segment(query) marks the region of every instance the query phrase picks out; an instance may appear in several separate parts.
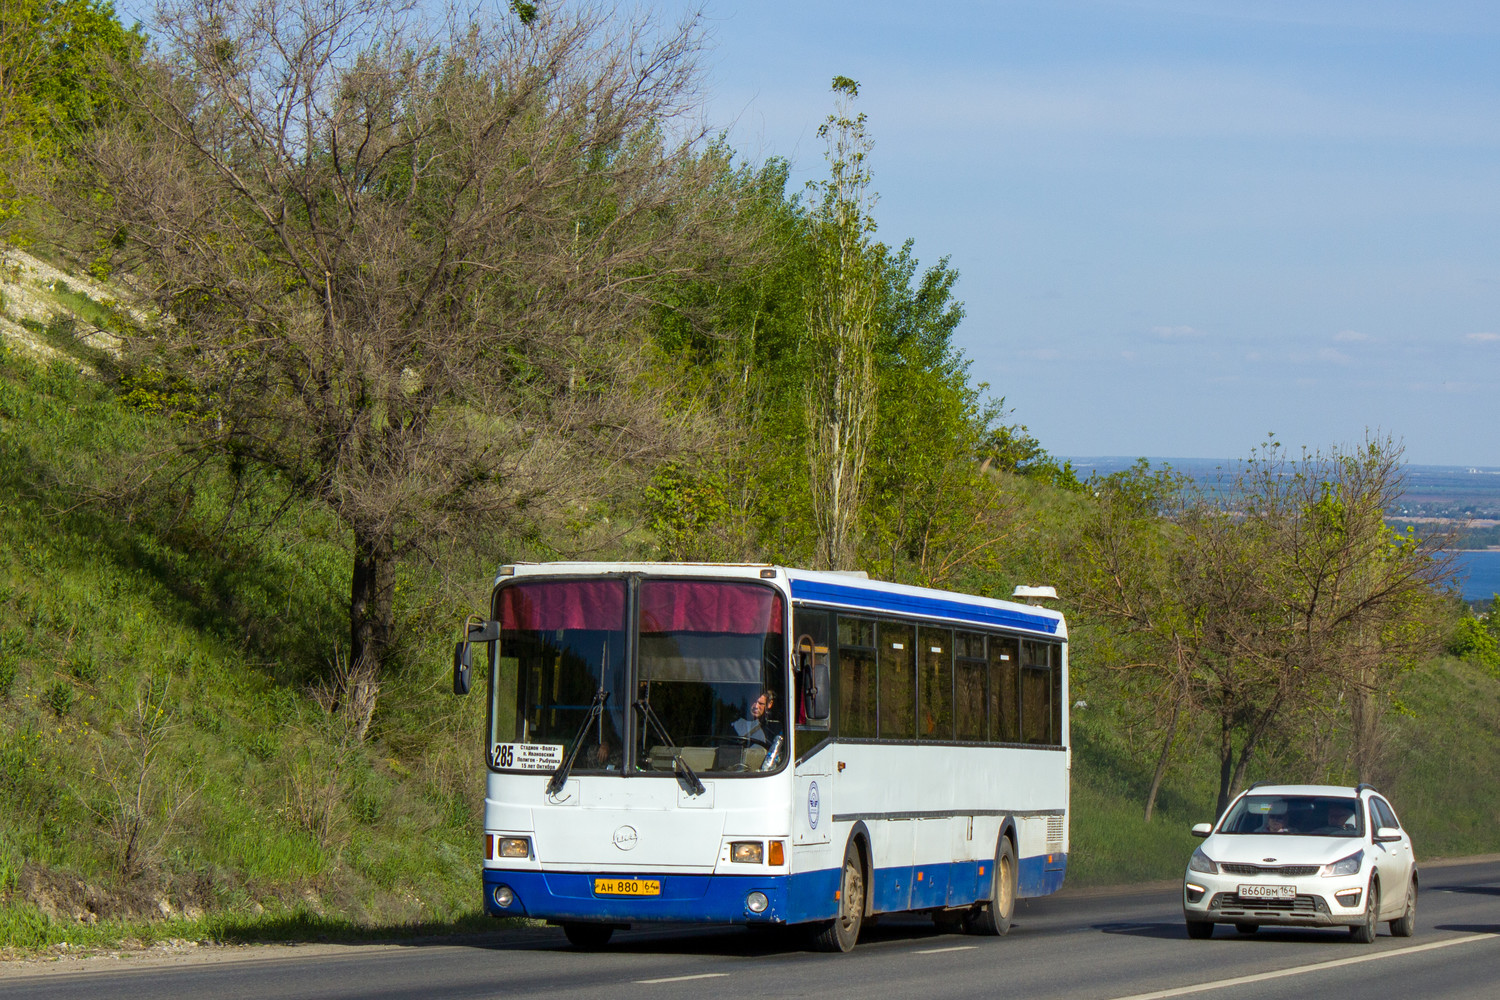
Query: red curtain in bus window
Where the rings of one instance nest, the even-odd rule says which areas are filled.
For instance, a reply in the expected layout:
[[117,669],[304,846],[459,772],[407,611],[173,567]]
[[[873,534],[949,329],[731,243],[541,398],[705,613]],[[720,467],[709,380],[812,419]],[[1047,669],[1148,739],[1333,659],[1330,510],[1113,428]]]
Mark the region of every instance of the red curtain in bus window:
[[500,591],[500,619],[504,630],[545,630],[564,629],[619,630],[624,627],[625,583],[619,580],[596,580],[515,584]]
[[779,635],[783,632],[781,595],[769,587],[721,582],[647,580],[640,587],[642,633],[677,632],[705,632],[756,635],[768,633]]

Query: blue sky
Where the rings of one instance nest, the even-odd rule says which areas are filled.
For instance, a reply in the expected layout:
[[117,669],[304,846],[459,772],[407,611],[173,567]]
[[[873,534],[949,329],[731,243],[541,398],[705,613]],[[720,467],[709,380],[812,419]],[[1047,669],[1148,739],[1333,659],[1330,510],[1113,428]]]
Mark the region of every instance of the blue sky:
[[1500,466],[1500,7],[1479,4],[1054,0],[989,4],[710,0],[706,111],[747,159],[786,156],[799,184],[824,169],[817,127],[832,108],[831,76],[855,77],[876,143],[873,161],[880,238],[894,245],[911,236],[924,263],[951,255],[968,315],[957,336],[973,370],[1055,454],[1241,457],[1271,432],[1292,447],[1353,443],[1371,428],[1403,439],[1412,463]]

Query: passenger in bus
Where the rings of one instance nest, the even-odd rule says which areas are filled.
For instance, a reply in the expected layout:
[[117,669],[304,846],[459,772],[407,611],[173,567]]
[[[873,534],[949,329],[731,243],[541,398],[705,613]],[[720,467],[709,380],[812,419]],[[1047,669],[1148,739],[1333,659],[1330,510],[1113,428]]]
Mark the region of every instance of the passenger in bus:
[[732,728],[737,735],[750,741],[769,747],[781,731],[769,717],[771,708],[774,703],[774,693],[768,689],[763,689],[750,707],[750,715],[732,723]]

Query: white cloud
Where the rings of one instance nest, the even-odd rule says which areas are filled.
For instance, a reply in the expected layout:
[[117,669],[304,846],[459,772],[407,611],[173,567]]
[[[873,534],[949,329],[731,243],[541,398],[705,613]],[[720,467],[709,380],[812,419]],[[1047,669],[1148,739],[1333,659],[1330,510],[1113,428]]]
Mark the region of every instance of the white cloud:
[[1318,351],[1317,356],[1319,360],[1326,362],[1343,365],[1351,364],[1353,360],[1347,353],[1330,348],[1323,348]]
[[1185,325],[1177,326],[1156,326],[1151,328],[1152,334],[1160,339],[1171,340],[1196,338],[1204,335],[1202,331]]
[[1465,338],[1466,340],[1477,343],[1490,343],[1500,341],[1500,334],[1489,332],[1468,333]]
[[1338,342],[1350,343],[1367,341],[1370,339],[1368,335],[1354,330],[1346,330],[1335,334],[1333,339]]

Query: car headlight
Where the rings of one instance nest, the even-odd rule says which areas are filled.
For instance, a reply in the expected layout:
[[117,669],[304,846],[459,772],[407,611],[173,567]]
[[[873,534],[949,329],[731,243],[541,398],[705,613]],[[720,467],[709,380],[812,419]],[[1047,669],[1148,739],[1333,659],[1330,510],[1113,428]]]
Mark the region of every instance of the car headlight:
[[1342,876],[1358,874],[1361,866],[1363,857],[1363,850],[1360,850],[1336,862],[1324,866],[1322,873],[1325,876]]
[[1213,874],[1218,874],[1217,864],[1206,855],[1200,847],[1192,853],[1188,866],[1191,871]]

